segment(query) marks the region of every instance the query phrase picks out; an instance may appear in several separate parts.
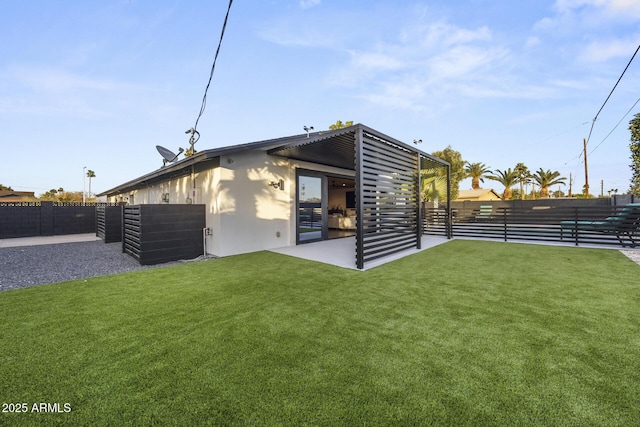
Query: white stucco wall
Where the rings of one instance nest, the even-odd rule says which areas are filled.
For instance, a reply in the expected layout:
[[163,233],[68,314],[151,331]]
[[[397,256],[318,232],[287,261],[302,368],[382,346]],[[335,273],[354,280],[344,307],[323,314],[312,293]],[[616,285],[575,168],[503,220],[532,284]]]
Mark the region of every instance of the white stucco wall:
[[[291,221],[294,201],[291,197],[290,165],[287,159],[267,155],[265,151],[250,151],[226,157],[221,157],[216,191],[213,200],[213,214],[219,224],[213,231],[218,235],[220,243],[218,255],[224,256],[291,245]],[[276,182],[282,179],[284,183],[284,191],[268,185],[270,181]]]
[[[193,203],[204,203],[206,207],[206,226],[212,230],[212,235],[207,238],[207,252],[212,255],[226,256],[292,245],[296,245],[296,168],[350,176],[354,176],[354,172],[346,170],[267,155],[266,151],[254,150],[221,157],[219,166],[189,175],[110,197],[111,202],[123,200],[137,204],[164,203],[162,194],[168,194],[168,203],[187,203],[187,198],[191,198]],[[284,181],[284,190],[274,188],[267,183]]]
[[[294,161],[284,158],[268,155],[263,151],[249,151],[220,158],[220,165],[214,172],[215,190],[211,193],[203,192],[204,200],[212,200],[207,209],[207,225],[214,230],[211,245],[211,253],[220,256],[225,256],[295,245],[296,241],[296,168],[299,168],[343,175],[354,176],[354,172],[310,163]],[[274,188],[267,183],[284,181],[284,190]]]

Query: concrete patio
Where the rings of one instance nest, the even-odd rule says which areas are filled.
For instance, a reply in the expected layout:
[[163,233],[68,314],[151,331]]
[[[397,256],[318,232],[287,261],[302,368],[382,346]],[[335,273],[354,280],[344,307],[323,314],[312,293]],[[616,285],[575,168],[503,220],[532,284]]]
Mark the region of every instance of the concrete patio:
[[[355,236],[350,237],[328,240],[274,249],[270,250],[273,252],[347,268],[356,270]],[[447,238],[438,236],[423,236],[421,242],[422,249],[410,249],[365,263],[364,270],[370,269],[384,264],[422,251],[449,241]]]

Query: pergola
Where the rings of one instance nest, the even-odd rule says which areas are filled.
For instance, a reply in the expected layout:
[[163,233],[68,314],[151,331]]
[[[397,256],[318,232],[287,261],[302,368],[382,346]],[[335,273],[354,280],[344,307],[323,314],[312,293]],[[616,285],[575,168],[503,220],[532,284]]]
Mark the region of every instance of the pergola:
[[269,150],[268,154],[319,164],[327,165],[355,171],[356,217],[356,268],[363,269],[366,262],[411,248],[420,248],[422,231],[421,171],[428,169],[446,168],[448,205],[450,198],[450,167],[449,163],[361,124],[346,128],[315,134]]

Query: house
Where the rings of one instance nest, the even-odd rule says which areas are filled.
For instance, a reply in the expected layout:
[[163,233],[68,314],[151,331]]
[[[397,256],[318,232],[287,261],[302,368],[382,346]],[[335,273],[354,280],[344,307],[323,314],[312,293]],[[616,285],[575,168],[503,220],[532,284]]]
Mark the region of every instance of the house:
[[28,192],[8,190],[2,190],[0,193],[0,202],[18,202],[31,201],[35,200],[34,192]]
[[459,190],[458,199],[457,197],[456,201],[478,201],[499,200],[503,198],[492,189],[473,189],[471,190]]
[[125,202],[129,204],[204,204],[206,208],[206,247],[209,255],[225,256],[355,235],[354,261],[358,268],[363,268],[365,262],[410,248],[419,248],[421,231],[420,169],[450,168],[446,162],[361,124],[342,129],[298,135],[202,151],[97,195],[107,196],[108,202]]

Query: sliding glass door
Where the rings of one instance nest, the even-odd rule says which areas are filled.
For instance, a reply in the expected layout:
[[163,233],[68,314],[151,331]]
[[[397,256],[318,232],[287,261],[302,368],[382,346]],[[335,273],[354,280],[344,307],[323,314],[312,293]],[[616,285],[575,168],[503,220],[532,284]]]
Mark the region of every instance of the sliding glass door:
[[307,175],[303,173],[299,173],[297,179],[297,243],[302,243],[326,239],[327,230],[325,218],[326,212],[326,187],[322,176]]

